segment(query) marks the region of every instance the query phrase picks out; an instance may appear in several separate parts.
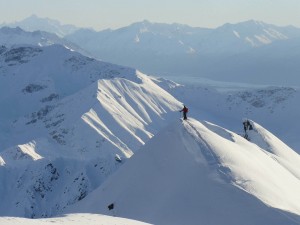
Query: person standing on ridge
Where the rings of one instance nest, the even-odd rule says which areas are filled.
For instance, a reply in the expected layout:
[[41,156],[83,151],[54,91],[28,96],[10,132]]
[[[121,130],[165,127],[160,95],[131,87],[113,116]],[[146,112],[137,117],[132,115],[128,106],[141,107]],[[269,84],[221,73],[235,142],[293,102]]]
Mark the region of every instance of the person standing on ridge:
[[247,131],[249,130],[253,130],[253,126],[252,125],[248,119],[243,119],[243,126],[245,134],[244,135],[245,138],[248,139],[248,135]]
[[247,119],[243,119],[243,123],[244,133],[244,138],[247,139],[248,139],[248,133],[247,135],[248,125],[248,121],[247,123],[248,120]]
[[187,118],[188,108],[184,105],[183,109],[179,111],[182,112],[183,112],[183,119],[186,120],[187,120]]
[[246,119],[244,119],[243,122],[243,126],[245,134],[246,134],[246,132],[248,128],[248,124]]

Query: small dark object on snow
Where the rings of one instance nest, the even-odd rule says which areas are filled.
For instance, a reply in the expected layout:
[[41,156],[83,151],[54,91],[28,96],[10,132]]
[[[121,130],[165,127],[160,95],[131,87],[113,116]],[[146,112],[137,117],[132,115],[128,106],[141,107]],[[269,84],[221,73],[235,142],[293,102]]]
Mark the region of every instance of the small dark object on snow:
[[115,156],[115,160],[120,163],[122,162],[122,161],[121,157],[117,154]]
[[109,205],[108,204],[108,209],[111,210],[115,209],[114,208],[114,203],[113,203]]

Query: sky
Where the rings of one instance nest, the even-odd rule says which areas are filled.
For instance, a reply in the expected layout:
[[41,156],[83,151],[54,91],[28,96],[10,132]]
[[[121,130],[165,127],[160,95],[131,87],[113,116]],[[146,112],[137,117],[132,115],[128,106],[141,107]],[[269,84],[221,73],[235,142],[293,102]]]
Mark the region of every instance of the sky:
[[97,30],[109,28],[113,29],[125,26],[146,19],[152,22],[189,24],[188,25],[196,27],[203,27],[214,28],[222,25],[225,23],[236,23],[252,19],[261,21],[277,25],[293,25],[300,28],[300,0],[183,0],[92,0],[0,0],[0,24],[19,21],[34,14],[43,18],[47,17],[53,19],[59,20],[62,24],[72,24],[81,27],[91,27]]

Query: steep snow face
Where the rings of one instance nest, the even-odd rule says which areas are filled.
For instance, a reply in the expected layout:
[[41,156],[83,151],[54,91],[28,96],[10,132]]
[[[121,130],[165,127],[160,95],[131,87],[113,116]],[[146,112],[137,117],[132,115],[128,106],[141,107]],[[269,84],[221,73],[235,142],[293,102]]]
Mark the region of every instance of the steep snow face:
[[252,122],[253,124],[253,131],[248,131],[248,137],[250,141],[255,143],[260,147],[271,153],[271,156],[276,160],[297,178],[300,179],[300,156],[294,151],[284,143],[276,137],[273,134],[266,130],[258,124]]
[[243,129],[242,118],[249,118],[265,125],[271,131],[283,140],[287,144],[292,147],[295,151],[300,152],[300,142],[298,136],[298,128],[300,125],[299,116],[300,110],[298,102],[300,97],[300,93],[299,88],[254,85],[246,84],[241,84],[225,82],[214,82],[202,80],[200,83],[197,78],[185,85],[177,85],[169,81],[160,78],[156,83],[170,92],[174,97],[183,102],[190,108],[189,115],[200,120],[207,120],[225,127],[238,133],[242,133]]
[[[0,149],[25,142],[25,140],[19,140],[12,138],[6,138],[12,135],[9,131],[21,116],[26,116],[24,123],[33,124],[44,117],[58,105],[59,101],[68,96],[72,95],[93,84],[99,79],[107,78],[122,77],[136,81],[138,80],[135,70],[106,63],[100,62],[71,51],[61,46],[55,45],[44,48],[28,46],[22,46],[14,48],[1,47],[0,64],[1,64],[0,73],[0,83],[1,125],[0,125],[7,134],[3,133]],[[98,87],[94,85],[95,91]]]
[[83,199],[121,166],[129,157],[173,118],[179,114],[173,112],[181,107],[181,103],[154,83],[153,79],[135,70],[102,62],[86,57],[62,47],[54,45],[49,47],[35,47],[23,46],[15,48],[1,47],[0,90],[1,125],[0,164],[0,180],[5,180],[0,186],[1,199],[0,206],[0,215],[5,216],[47,217],[60,213],[65,207]]
[[[114,213],[118,216],[136,219],[155,224],[231,224],[299,224],[300,220],[299,190],[300,186],[300,179],[277,158],[284,160],[285,156],[276,153],[275,149],[269,146],[268,151],[260,147],[254,142],[250,142],[241,136],[223,128],[207,122],[199,122],[193,119],[188,119],[187,121],[174,123],[158,134],[152,139],[136,154],[113,176],[84,200],[68,209],[71,212],[100,212],[108,215]],[[255,129],[252,135],[262,135],[270,133],[254,122]],[[267,141],[259,141],[258,144],[276,143],[280,140],[270,135]],[[108,211],[107,206],[113,202],[115,206],[114,212]],[[299,167],[298,163],[290,162],[291,169]]]
[[[204,139],[209,148],[212,149],[215,156],[225,169],[225,173],[235,185],[243,189],[247,192],[253,195],[268,205],[282,210],[300,215],[299,195],[300,197],[299,189],[300,181],[299,176],[294,172],[299,170],[299,164],[300,156],[295,152],[283,144],[280,140],[260,126],[253,122],[253,126],[260,128],[257,130],[253,129],[252,133],[265,137],[265,141],[256,139],[252,142],[251,136],[249,142],[235,134],[214,125],[208,123],[204,129],[200,123],[191,124],[191,127],[200,132],[201,138]],[[214,140],[213,134],[207,131],[206,128],[209,128],[220,136],[224,138],[217,141]],[[277,143],[281,143],[281,147],[285,147],[279,153]],[[267,149],[261,147],[270,145]],[[285,161],[289,162],[288,167],[286,166]],[[295,161],[290,157],[295,157]],[[257,145],[258,142],[261,146]]]

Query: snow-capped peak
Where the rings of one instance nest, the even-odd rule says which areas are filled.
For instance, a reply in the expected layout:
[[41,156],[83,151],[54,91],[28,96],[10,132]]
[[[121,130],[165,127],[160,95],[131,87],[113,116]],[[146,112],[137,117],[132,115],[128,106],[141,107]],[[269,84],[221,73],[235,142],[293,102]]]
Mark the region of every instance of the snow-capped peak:
[[53,33],[61,37],[72,33],[79,29],[79,28],[76,27],[72,25],[62,25],[59,21],[47,18],[41,18],[34,14],[30,16],[21,21],[10,23],[5,24],[5,26],[14,27],[20,27],[25,30],[31,32],[39,30],[48,32]]
[[56,44],[57,45],[61,45],[67,48],[78,52],[84,55],[90,56],[90,54],[86,51],[82,49],[78,46],[62,38],[61,38],[54,34],[43,31],[38,30],[33,32],[29,32],[24,30],[19,27],[13,28],[7,27],[3,27],[1,28],[0,29],[0,45],[5,45],[6,47],[10,47],[20,45],[29,45],[42,47],[44,46],[48,46]]

